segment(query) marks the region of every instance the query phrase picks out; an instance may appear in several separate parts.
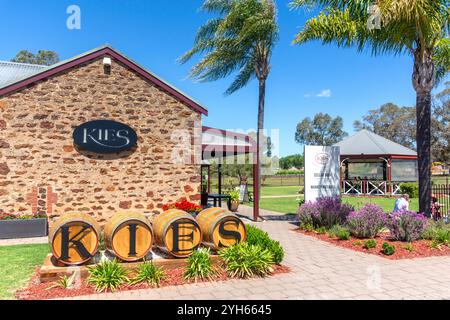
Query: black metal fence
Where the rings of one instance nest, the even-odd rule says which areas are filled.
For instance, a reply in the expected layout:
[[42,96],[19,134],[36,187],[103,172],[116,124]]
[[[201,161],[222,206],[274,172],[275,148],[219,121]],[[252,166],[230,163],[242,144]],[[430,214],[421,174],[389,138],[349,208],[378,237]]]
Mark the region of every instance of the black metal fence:
[[434,202],[433,208],[434,214],[443,218],[446,217],[450,217],[450,184],[433,184],[432,188],[432,192],[434,196]]

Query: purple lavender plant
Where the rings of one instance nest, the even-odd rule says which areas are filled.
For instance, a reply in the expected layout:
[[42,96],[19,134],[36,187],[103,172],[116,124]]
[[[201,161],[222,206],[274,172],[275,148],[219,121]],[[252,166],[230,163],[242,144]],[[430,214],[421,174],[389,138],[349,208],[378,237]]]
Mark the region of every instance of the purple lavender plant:
[[323,197],[314,202],[308,202],[302,205],[299,209],[299,219],[301,224],[312,224],[315,228],[322,227],[330,228],[336,225],[341,225],[345,223],[346,219],[349,214],[354,208],[346,204],[342,204],[339,197]]
[[423,214],[410,211],[403,211],[399,212],[392,213],[388,226],[389,229],[393,238],[400,241],[411,242],[419,239],[427,226],[429,220]]
[[386,214],[379,206],[372,204],[367,204],[358,211],[351,212],[347,218],[347,225],[352,235],[359,238],[372,238],[376,237],[379,232],[387,225],[388,219]]
[[308,201],[301,205],[298,211],[299,220],[301,228],[302,227],[312,227],[313,225],[313,221],[312,217],[313,215],[317,215],[317,207],[314,202]]

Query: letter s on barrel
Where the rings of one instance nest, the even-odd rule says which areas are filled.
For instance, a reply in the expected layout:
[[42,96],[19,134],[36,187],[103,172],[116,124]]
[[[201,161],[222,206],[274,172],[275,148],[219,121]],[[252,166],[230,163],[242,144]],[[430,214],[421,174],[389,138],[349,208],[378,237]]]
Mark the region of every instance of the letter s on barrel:
[[122,123],[110,120],[95,120],[82,124],[75,129],[73,133],[74,144],[79,147],[97,153],[115,153],[127,150],[133,148],[137,142],[137,134],[132,128]]

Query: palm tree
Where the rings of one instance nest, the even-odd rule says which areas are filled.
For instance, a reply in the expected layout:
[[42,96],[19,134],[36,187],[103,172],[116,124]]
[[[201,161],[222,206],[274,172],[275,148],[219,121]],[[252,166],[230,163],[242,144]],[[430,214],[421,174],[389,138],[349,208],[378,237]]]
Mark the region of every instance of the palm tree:
[[[190,70],[190,77],[202,81],[214,81],[237,72],[236,77],[225,93],[227,95],[231,94],[242,88],[255,78],[259,81],[259,87],[257,151],[257,169],[260,177],[261,168],[260,166],[263,138],[266,81],[269,75],[271,67],[270,62],[273,49],[278,37],[277,12],[275,2],[271,0],[205,0],[201,8],[204,12],[215,14],[218,16],[211,19],[198,30],[193,48],[184,54],[180,59],[180,63],[185,63],[197,54],[203,54],[202,59]],[[261,180],[259,177],[257,184],[260,191]]]
[[[418,156],[419,176],[419,193],[420,211],[429,216],[431,212],[431,166],[430,153],[431,93],[433,88],[448,72],[450,67],[449,10],[449,0],[377,0],[375,8],[370,0],[292,0],[291,7],[320,8],[320,13],[315,17],[308,20],[303,28],[296,36],[294,43],[301,44],[311,40],[320,40],[324,43],[334,43],[341,47],[356,47],[360,51],[370,48],[374,55],[390,53],[395,55],[407,53],[413,57],[414,63],[412,80],[416,95],[416,113],[417,121],[416,136]],[[377,29],[368,24],[372,21],[371,8],[376,10],[382,24]]]

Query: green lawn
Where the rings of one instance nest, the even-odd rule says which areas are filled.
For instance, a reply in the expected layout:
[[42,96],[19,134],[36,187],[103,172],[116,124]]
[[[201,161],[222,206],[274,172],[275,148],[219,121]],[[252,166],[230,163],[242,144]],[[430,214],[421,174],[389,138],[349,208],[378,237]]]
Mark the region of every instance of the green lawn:
[[[298,201],[294,198],[262,198],[260,205],[262,209],[270,210],[283,213],[296,213],[298,209]],[[343,197],[343,202],[348,203],[352,205],[357,209],[363,206],[367,203],[371,203],[379,205],[385,212],[391,212],[393,209],[395,201],[395,198],[384,198],[350,197]],[[418,211],[418,199],[412,199],[410,205],[410,209],[414,211]]]
[[39,244],[35,245],[26,245],[8,246],[0,247],[0,300],[9,299],[13,299],[16,290],[25,286],[30,279],[36,267],[42,264],[43,261],[49,252],[49,248],[47,244]]
[[300,187],[296,186],[284,186],[280,187],[263,187],[262,190],[261,195],[264,196],[270,196],[289,195],[298,195],[298,191],[300,190]]

